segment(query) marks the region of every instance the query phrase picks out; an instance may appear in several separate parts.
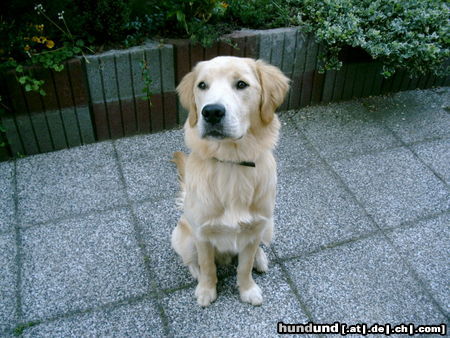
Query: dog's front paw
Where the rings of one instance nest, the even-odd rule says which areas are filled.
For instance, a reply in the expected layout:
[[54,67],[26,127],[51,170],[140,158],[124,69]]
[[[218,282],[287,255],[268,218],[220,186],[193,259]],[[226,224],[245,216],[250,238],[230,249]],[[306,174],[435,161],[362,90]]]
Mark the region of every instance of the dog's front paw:
[[268,266],[269,262],[267,257],[265,253],[261,247],[259,247],[256,254],[254,262],[254,268],[259,272],[264,273],[268,271]]
[[258,285],[255,282],[249,289],[245,290],[240,289],[240,297],[243,302],[246,302],[251,304],[255,306],[260,305],[261,305],[263,301],[262,292]]
[[204,307],[210,305],[217,297],[216,287],[209,288],[209,287],[202,286],[198,284],[195,291],[195,295],[197,299],[197,303],[201,306]]

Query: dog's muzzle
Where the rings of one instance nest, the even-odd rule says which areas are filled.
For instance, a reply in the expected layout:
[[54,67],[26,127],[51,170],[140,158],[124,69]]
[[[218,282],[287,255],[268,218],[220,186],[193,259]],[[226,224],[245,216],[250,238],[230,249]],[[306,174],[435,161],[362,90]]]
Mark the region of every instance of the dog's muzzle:
[[223,125],[223,121],[226,111],[224,106],[220,104],[209,104],[204,106],[202,110],[202,115],[205,122],[204,129],[203,137],[210,137],[218,139],[222,139],[228,137],[224,131]]

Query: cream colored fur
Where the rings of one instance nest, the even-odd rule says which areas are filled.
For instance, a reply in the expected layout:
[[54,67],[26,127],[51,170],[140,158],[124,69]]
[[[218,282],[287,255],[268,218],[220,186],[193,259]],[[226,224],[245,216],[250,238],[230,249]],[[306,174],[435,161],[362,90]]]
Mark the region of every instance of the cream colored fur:
[[[265,272],[268,267],[267,257],[260,246],[261,242],[269,245],[273,231],[273,214],[277,182],[276,165],[272,152],[277,142],[280,124],[274,111],[283,101],[289,87],[289,81],[278,68],[253,59],[232,57],[218,57],[209,61],[199,63],[190,73],[185,76],[177,88],[182,105],[190,111],[185,126],[185,142],[192,152],[188,155],[178,152],[174,156],[180,179],[183,214],[173,232],[171,240],[173,248],[181,257],[198,283],[195,293],[199,305],[206,306],[216,299],[216,261],[229,261],[229,255],[238,255],[237,281],[242,301],[255,305],[262,304],[262,292],[252,278],[252,268]],[[230,137],[219,139],[201,136],[205,123],[201,111],[205,105],[219,103],[225,107],[224,127]],[[251,161],[255,163],[255,168],[221,161]],[[241,80],[249,85],[243,89],[236,89],[236,83]],[[206,90],[199,89],[197,84],[202,81],[208,85]]]

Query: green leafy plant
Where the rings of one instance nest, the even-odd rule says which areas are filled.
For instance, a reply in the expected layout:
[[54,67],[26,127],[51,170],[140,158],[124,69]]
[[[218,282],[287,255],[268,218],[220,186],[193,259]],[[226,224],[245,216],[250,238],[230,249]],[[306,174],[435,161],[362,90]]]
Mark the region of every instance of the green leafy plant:
[[450,37],[449,28],[449,10],[448,3],[438,0],[414,0],[408,1],[390,0],[287,0],[289,5],[293,10],[298,23],[308,31],[314,33],[316,40],[325,47],[321,57],[323,69],[339,69],[342,65],[339,54],[345,46],[359,47],[371,55],[373,59],[379,60],[383,65],[383,76],[388,77],[394,74],[396,70],[405,69],[412,75],[419,75],[431,72],[437,75],[442,75],[448,73],[448,69],[444,69],[443,64],[450,57],[449,48]]
[[21,31],[19,45],[21,54],[17,50],[9,51],[9,58],[4,57],[0,65],[0,70],[15,69],[17,80],[24,88],[26,92],[33,91],[45,96],[45,92],[42,88],[44,81],[37,79],[34,73],[34,66],[42,67],[47,69],[51,69],[58,72],[64,69],[64,61],[76,55],[82,54],[84,49],[89,49],[81,39],[76,39],[70,30],[65,19],[64,11],[58,12],[58,21],[53,20],[46,12],[45,8],[40,3],[34,7],[37,15],[43,17],[55,29],[60,32],[61,40],[59,43],[47,36],[44,24],[28,24],[28,29]]
[[286,6],[285,1],[277,0],[228,0],[229,5],[228,10],[229,19],[236,23],[238,26],[261,29],[288,26],[293,23],[291,19],[289,7]]

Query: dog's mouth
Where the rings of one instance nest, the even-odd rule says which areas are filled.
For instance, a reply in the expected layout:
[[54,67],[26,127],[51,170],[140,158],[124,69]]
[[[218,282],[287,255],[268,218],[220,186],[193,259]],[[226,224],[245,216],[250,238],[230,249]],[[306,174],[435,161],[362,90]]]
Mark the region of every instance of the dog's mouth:
[[203,137],[204,138],[218,139],[221,140],[226,138],[229,137],[222,132],[223,131],[216,130],[212,130],[207,132],[206,132]]

